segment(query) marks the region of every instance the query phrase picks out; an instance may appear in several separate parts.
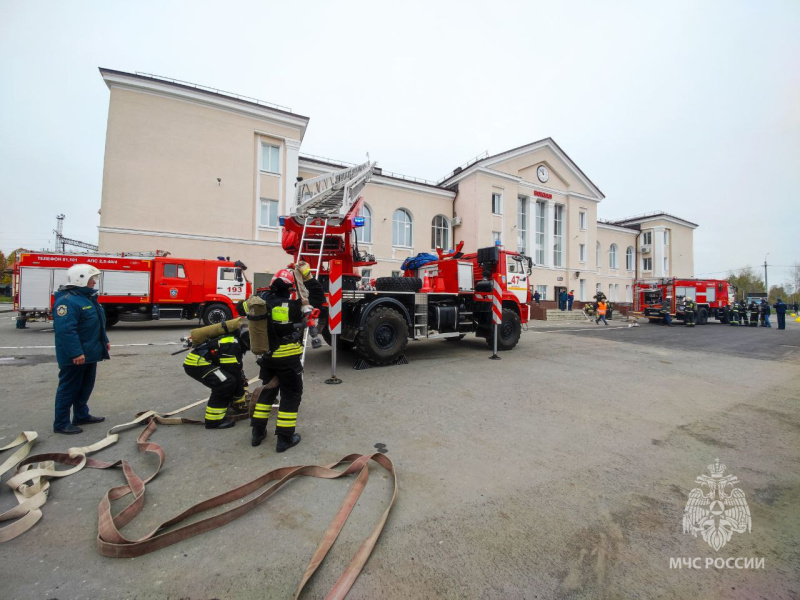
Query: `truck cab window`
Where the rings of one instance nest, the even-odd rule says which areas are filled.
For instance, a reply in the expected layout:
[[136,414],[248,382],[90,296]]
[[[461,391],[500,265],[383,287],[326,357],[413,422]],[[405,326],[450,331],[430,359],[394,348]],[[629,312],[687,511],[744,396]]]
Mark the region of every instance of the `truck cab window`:
[[163,265],[163,276],[167,278],[186,278],[184,267],[182,264],[172,264],[168,263]]
[[241,274],[239,274],[239,278],[237,280],[236,274],[236,270],[232,268],[220,268],[220,280],[227,281],[241,281]]

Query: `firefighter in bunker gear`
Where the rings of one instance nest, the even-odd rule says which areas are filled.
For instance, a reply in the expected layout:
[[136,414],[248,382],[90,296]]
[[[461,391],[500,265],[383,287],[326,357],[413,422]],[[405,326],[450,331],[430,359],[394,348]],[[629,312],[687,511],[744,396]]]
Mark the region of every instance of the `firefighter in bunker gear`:
[[729,314],[729,324],[732,326],[739,326],[739,315],[738,308],[735,302],[728,306],[730,311]]
[[696,307],[694,301],[690,298],[686,298],[684,302],[684,322],[685,326],[690,327],[695,327],[695,313]]
[[662,320],[660,325],[666,325],[672,327],[673,325],[671,321],[670,304],[669,298],[664,298],[659,314]]
[[241,327],[222,336],[205,342],[192,349],[186,357],[184,363],[184,369],[187,374],[209,388],[211,392],[205,413],[205,429],[225,429],[234,426],[236,422],[226,417],[230,405],[241,405],[245,400],[246,380],[243,369],[243,357],[249,348],[249,332]]
[[[275,432],[277,437],[276,450],[282,452],[298,444],[301,438],[295,431],[298,409],[302,399],[303,385],[303,369],[301,358],[303,352],[302,337],[303,317],[300,300],[291,300],[290,290],[294,284],[294,274],[289,269],[282,269],[275,274],[268,290],[260,295],[267,305],[267,331],[269,338],[269,351],[258,359],[261,380],[268,389],[260,397],[255,406],[251,421],[252,433],[251,446],[259,446],[266,436],[271,407],[280,392],[280,398]],[[277,379],[277,386],[269,387],[273,379]]]
[[758,307],[755,302],[751,300],[749,307],[750,315],[750,320],[749,325],[752,327],[757,327],[759,319],[759,312]]
[[739,314],[740,322],[742,326],[749,326],[748,319],[748,315],[747,306],[742,298],[739,303],[738,310]]

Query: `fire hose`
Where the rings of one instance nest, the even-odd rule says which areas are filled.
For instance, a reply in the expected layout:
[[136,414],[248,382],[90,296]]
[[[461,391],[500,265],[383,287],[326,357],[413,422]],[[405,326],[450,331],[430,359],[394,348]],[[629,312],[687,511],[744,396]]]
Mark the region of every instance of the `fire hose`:
[[[326,479],[336,479],[356,474],[355,480],[335,517],[325,532],[304,573],[295,594],[297,599],[336,540],[367,483],[369,475],[368,462],[373,461],[390,473],[393,479],[393,494],[388,506],[376,525],[325,598],[338,599],[345,597],[366,563],[382,531],[397,496],[397,475],[391,460],[383,454],[350,454],[327,466],[310,465],[283,467],[268,472],[238,487],[194,505],[160,525],[142,538],[130,541],[119,531],[144,509],[146,485],[157,476],[166,458],[162,446],[150,440],[158,425],[199,424],[203,421],[174,416],[208,401],[204,399],[164,414],[148,411],[140,414],[132,421],[112,427],[103,439],[89,446],[70,448],[67,453],[49,453],[27,456],[38,437],[37,432],[23,431],[12,443],[0,448],[0,452],[16,448],[15,452],[0,465],[0,477],[16,466],[14,474],[6,483],[12,489],[19,504],[0,515],[0,521],[15,521],[0,530],[0,543],[16,538],[34,526],[42,517],[41,507],[46,503],[51,479],[69,476],[86,467],[100,469],[121,467],[126,483],[108,490],[99,504],[97,547],[102,556],[117,558],[138,557],[227,524],[249,512],[267,500],[293,478],[302,476]],[[159,460],[157,469],[143,480],[124,459],[106,462],[88,458],[89,454],[99,451],[118,442],[119,432],[146,424],[136,441],[139,452],[155,454]],[[188,518],[231,503],[236,503],[233,507],[213,516],[174,528]],[[110,502],[132,495],[130,503],[116,514],[112,514]],[[267,488],[243,504],[237,502],[262,488]],[[254,390],[251,406],[256,402],[265,386]],[[57,464],[70,467],[62,470],[55,469]],[[245,413],[236,418],[247,418]]]

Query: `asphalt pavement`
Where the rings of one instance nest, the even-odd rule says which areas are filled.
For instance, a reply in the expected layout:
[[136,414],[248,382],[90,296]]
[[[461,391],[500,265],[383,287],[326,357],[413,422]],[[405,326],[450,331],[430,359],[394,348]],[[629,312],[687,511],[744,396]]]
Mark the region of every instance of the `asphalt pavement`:
[[[608,327],[591,323],[532,323],[517,348],[493,362],[484,340],[410,342],[407,365],[354,371],[352,354],[340,354],[340,386],[330,386],[330,349],[309,350],[298,427],[303,443],[283,454],[275,453],[273,432],[260,448],[251,448],[246,423],[221,432],[190,425],[159,427],[153,438],[167,451],[164,469],[148,486],[145,510],[122,531],[133,539],[189,506],[280,466],[330,463],[349,453],[368,453],[382,447],[398,469],[399,500],[370,559],[348,597],[361,599],[486,598],[797,598],[800,530],[800,324],[791,319],[787,331],[711,324],[693,329],[611,321]],[[27,534],[0,546],[3,598],[290,598],[350,481],[295,481],[261,507],[222,528],[133,560],[102,558],[95,548],[97,505],[107,489],[123,482],[121,472],[86,470],[53,483],[42,520]],[[44,322],[16,331],[8,318],[0,322],[0,447],[26,429],[40,432],[34,453],[57,452],[98,441],[109,427],[147,409],[168,412],[204,396],[204,388],[182,373],[182,355],[171,356],[191,324],[123,324],[111,330],[112,359],[100,365],[91,411],[107,417],[107,423],[85,427],[82,435],[68,438],[51,433],[56,375],[52,328]],[[739,479],[752,519],[751,531],[734,535],[719,551],[682,530],[683,511],[696,480],[718,458]],[[305,597],[320,597],[331,586],[386,507],[392,489],[385,473],[375,468],[365,493]],[[137,453],[132,430],[94,457],[104,461],[125,457],[142,476],[153,471],[153,459]],[[764,568],[715,568],[718,558],[764,559]],[[712,559],[711,568],[674,568],[675,559]],[[4,482],[0,494],[0,513],[16,503]],[[248,355],[246,371],[253,378],[257,367]],[[202,406],[186,415],[202,419]]]

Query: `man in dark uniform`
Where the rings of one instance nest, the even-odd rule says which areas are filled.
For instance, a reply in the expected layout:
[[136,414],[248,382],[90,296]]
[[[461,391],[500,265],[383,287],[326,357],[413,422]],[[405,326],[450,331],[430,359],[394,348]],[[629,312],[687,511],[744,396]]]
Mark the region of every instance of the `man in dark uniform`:
[[787,309],[787,305],[783,302],[781,298],[777,298],[777,301],[774,306],[776,312],[779,330],[785,330],[785,314]]
[[763,298],[761,304],[761,310],[763,318],[763,322],[762,326],[764,327],[771,328],[770,317],[771,311],[770,307],[766,298]]
[[303,367],[301,359],[303,351],[302,338],[303,313],[300,300],[291,300],[291,290],[294,285],[294,273],[287,269],[281,269],[273,277],[269,290],[259,295],[266,302],[267,314],[267,331],[270,351],[259,359],[260,377],[265,386],[276,379],[278,384],[262,393],[256,406],[251,420],[252,434],[251,446],[259,446],[266,437],[268,420],[272,406],[280,391],[280,401],[275,432],[277,437],[276,450],[281,453],[298,444],[302,438],[295,431],[298,409],[302,399],[303,385]]
[[210,340],[193,348],[184,361],[184,371],[191,377],[209,388],[211,392],[205,413],[205,429],[226,429],[235,425],[235,421],[227,417],[227,411],[233,403],[240,403],[244,402],[246,381],[243,370],[243,357],[249,348],[249,335],[246,329],[240,328],[234,331],[230,331],[221,337]]
[[735,301],[729,306],[730,310],[730,317],[729,324],[733,326],[739,326],[739,313],[737,304]]
[[687,297],[684,301],[684,324],[688,327],[695,327],[695,304],[692,299]]
[[740,322],[742,326],[749,326],[748,319],[748,313],[746,304],[743,298],[739,303],[738,310],[739,314]]
[[662,319],[661,325],[666,325],[672,327],[670,308],[670,298],[664,298],[661,309],[658,311]]
[[750,313],[750,323],[749,323],[751,327],[757,327],[759,319],[759,311],[757,306],[754,300],[751,300],[749,307]]
[[[75,264],[67,270],[67,284],[56,291],[53,309],[53,320],[56,356],[59,367],[59,382],[55,398],[55,414],[53,432],[63,434],[77,434],[82,432],[81,425],[103,422],[106,418],[92,416],[89,411],[88,402],[95,383],[97,363],[109,358],[110,345],[106,332],[105,312],[97,300],[98,292],[95,288],[100,271],[89,264]],[[72,410],[72,418],[70,423],[70,410]]]

